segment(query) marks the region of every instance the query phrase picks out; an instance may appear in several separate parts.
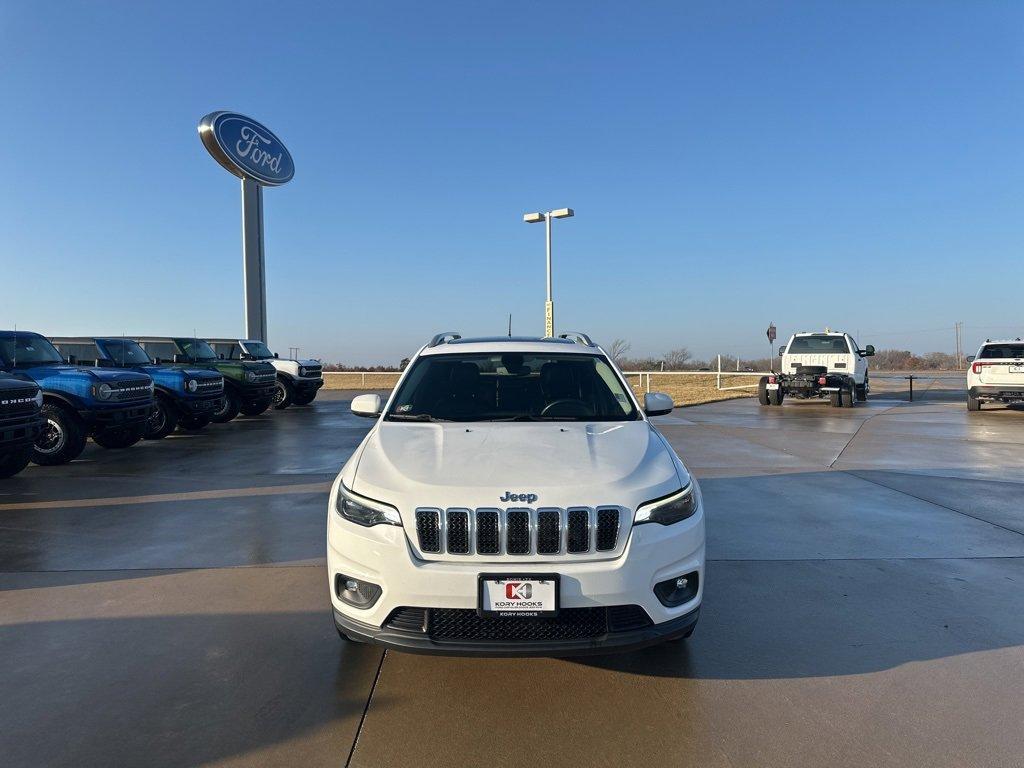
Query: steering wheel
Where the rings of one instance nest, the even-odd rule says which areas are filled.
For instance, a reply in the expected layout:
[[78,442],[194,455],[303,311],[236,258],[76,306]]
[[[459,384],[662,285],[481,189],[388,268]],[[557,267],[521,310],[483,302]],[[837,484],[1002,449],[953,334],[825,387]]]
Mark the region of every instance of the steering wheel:
[[[552,401],[544,407],[541,412],[541,416],[547,416],[551,415],[562,416],[587,417],[595,415],[593,407],[584,401],[576,398],[563,398]],[[555,414],[549,413],[553,410],[564,406],[565,412]]]

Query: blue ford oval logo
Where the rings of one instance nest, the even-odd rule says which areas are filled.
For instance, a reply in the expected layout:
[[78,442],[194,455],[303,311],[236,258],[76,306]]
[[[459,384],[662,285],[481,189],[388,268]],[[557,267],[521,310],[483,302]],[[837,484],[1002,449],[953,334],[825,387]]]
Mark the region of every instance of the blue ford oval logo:
[[279,138],[259,122],[234,112],[218,111],[203,117],[198,127],[201,140],[212,156],[226,169],[233,174],[242,178],[250,178],[264,185],[281,185],[291,180],[294,174],[294,164],[290,154]]

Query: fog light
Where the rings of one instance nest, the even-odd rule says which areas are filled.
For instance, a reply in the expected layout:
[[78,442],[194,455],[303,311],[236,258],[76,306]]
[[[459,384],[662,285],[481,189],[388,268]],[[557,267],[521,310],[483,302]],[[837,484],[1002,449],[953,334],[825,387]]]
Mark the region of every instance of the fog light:
[[373,606],[382,593],[381,587],[375,584],[346,576],[342,574],[336,574],[334,586],[337,597],[346,604],[356,608],[367,609]]
[[699,572],[692,572],[687,574],[666,580],[655,585],[654,591],[660,602],[667,607],[676,607],[690,601],[696,597],[699,587]]

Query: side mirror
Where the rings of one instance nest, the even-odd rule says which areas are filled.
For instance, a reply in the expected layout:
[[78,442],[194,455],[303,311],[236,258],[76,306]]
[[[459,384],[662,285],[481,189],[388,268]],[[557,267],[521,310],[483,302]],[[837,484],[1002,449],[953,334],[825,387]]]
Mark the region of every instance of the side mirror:
[[654,392],[652,393],[646,393],[644,397],[644,411],[647,416],[655,416],[668,414],[673,410],[674,406],[673,400],[668,394]]
[[874,356],[875,352],[875,348],[869,344],[861,351],[861,356],[866,357]]
[[785,346],[781,346],[778,351],[778,355],[781,357],[785,354],[786,348]]
[[218,354],[218,359],[220,360],[224,360],[224,356],[223,353],[219,353],[221,354]]
[[77,360],[76,355],[70,354],[66,356],[66,361],[68,365],[77,365]]
[[975,361],[976,357],[975,355],[971,355],[966,358],[966,362],[968,363],[972,363]]
[[381,397],[377,394],[365,394],[357,396],[352,400],[350,408],[352,413],[355,415],[368,418],[375,418],[380,416],[383,406]]
[[174,354],[172,358],[172,362],[176,364],[187,362],[184,355],[178,354]]
[[273,353],[273,357],[276,359],[279,359],[279,356],[277,352]]

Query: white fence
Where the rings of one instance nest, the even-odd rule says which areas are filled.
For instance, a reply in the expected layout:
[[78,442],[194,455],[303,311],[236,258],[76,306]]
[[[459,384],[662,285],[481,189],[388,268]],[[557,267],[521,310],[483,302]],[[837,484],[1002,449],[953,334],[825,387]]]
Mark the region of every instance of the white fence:
[[[717,355],[717,368],[713,370],[683,371],[638,371],[622,372],[626,377],[639,376],[641,387],[645,392],[651,392],[651,376],[716,376],[716,388],[721,391],[756,388],[760,378],[771,374],[764,372],[722,370],[722,356]],[[754,379],[751,384],[723,386],[722,381],[723,376],[731,377],[750,377]]]

